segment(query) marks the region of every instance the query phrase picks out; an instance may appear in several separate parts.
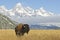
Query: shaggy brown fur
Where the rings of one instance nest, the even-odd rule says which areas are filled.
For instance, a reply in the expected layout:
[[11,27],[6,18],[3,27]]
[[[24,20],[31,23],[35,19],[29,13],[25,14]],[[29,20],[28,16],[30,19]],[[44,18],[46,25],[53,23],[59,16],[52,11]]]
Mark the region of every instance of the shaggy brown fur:
[[21,30],[21,29],[23,25],[23,23],[22,25],[21,23],[17,25],[17,29],[20,30]]
[[28,33],[30,29],[29,30],[29,25],[27,24],[20,24],[22,23],[18,24],[15,28],[16,35],[24,35],[24,33],[27,33],[28,35]]

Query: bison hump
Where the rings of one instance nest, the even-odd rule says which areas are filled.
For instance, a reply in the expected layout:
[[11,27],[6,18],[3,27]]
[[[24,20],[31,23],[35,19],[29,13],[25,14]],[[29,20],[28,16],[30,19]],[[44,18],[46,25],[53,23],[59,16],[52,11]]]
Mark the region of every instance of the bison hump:
[[17,28],[18,26],[18,29],[19,31],[22,27],[24,25],[20,23],[21,24],[18,24]]

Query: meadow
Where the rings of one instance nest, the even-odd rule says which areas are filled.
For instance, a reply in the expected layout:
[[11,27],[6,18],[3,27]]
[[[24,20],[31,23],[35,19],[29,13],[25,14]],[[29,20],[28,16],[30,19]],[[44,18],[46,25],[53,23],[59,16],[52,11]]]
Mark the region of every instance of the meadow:
[[24,33],[26,34],[23,36],[16,36],[15,31],[11,29],[0,29],[0,40],[60,40],[60,30],[30,30],[28,34]]

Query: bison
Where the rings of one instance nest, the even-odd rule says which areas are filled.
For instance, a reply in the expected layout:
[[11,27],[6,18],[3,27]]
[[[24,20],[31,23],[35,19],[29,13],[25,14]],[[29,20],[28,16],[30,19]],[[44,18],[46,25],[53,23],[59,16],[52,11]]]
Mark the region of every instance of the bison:
[[24,35],[24,33],[27,33],[27,35],[30,29],[28,24],[20,24],[22,23],[18,24],[15,28],[15,31],[16,35]]

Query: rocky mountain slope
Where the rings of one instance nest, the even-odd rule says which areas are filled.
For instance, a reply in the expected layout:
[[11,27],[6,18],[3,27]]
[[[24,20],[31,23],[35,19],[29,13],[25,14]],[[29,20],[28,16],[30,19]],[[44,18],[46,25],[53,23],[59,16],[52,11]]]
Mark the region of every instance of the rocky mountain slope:
[[4,15],[0,14],[0,29],[12,29],[16,26],[15,22],[11,20],[7,17]]

